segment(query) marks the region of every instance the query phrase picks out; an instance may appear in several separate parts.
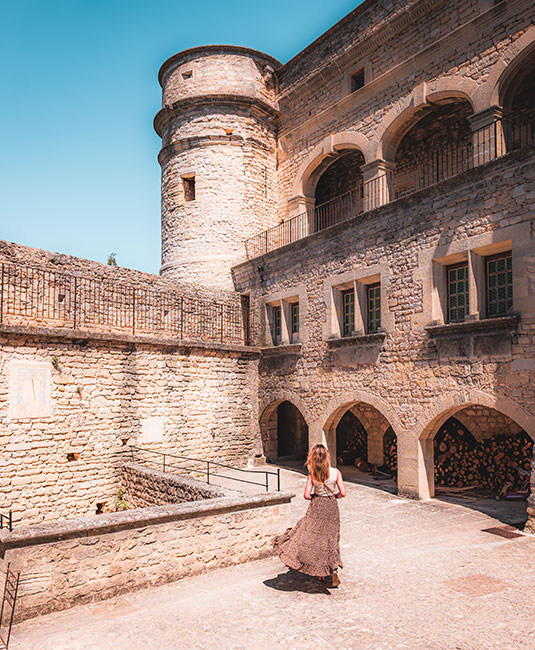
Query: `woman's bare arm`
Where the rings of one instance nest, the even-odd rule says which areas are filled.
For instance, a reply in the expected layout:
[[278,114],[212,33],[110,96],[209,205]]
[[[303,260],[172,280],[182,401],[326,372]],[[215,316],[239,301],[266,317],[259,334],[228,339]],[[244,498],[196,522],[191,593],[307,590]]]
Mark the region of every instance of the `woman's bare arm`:
[[336,483],[339,491],[337,495],[336,495],[338,499],[345,497],[346,495],[346,490],[342,476],[340,470],[337,470],[337,478]]
[[307,500],[311,500],[313,485],[312,479],[310,475],[308,475],[306,484],[304,492],[304,499]]

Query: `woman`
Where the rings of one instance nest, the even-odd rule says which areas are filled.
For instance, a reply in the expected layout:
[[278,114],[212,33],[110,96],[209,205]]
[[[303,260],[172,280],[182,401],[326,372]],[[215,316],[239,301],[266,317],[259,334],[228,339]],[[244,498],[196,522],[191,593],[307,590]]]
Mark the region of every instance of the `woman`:
[[346,491],[340,471],[331,466],[330,453],[323,444],[315,444],[310,451],[306,463],[309,472],[303,498],[311,501],[306,514],[292,529],[288,529],[284,534],[276,537],[273,542],[274,548],[283,563],[293,569],[324,580],[326,576],[331,575],[333,588],[341,584],[336,570],[342,566],[339,547],[340,531],[340,519],[337,499],[345,497]]

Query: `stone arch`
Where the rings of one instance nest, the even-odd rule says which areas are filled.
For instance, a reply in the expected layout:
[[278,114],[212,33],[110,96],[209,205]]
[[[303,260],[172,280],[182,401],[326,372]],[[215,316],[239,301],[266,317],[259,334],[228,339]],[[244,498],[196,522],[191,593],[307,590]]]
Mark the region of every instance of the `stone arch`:
[[[331,451],[332,457],[336,458],[337,451],[336,446],[336,429],[343,415],[350,409],[359,404],[368,406],[375,410],[381,418],[377,418],[372,444],[382,451],[382,439],[388,427],[392,427],[397,436],[402,427],[394,408],[378,396],[370,394],[365,391],[350,391],[342,394],[329,402],[320,419],[322,423],[322,435],[323,441]],[[370,431],[371,422],[366,414],[359,414],[359,418],[364,426]],[[379,462],[375,458],[369,457],[370,462]]]
[[493,409],[508,417],[521,427],[535,441],[535,416],[508,398],[500,395],[493,396],[478,390],[470,390],[446,394],[434,404],[426,406],[425,415],[421,417],[415,428],[418,438],[418,494],[420,498],[426,499],[434,496],[434,437],[441,426],[457,412],[470,406],[481,406]]
[[[268,462],[276,461],[282,456],[289,456],[304,457],[308,449],[308,423],[303,402],[299,397],[278,393],[269,400],[264,401],[268,403],[261,411],[259,422],[263,452]],[[281,414],[282,410],[289,411],[293,419],[292,424],[295,430],[290,434],[294,437],[292,450],[288,449],[288,441],[281,440]]]
[[423,110],[444,99],[459,99],[468,101],[471,105],[474,113],[476,110],[473,98],[478,86],[473,80],[455,76],[441,78],[429,83],[423,83],[418,86],[399,103],[387,112],[380,122],[377,128],[372,155],[373,159],[380,159],[391,162],[394,160],[397,148],[403,137],[416,122]]
[[504,106],[504,100],[506,101],[512,83],[520,67],[524,64],[525,60],[535,53],[535,26],[532,25],[517,39],[501,52],[501,56],[493,66],[491,71],[484,83],[480,86],[474,94],[474,111],[479,112],[494,106]]
[[363,135],[357,132],[345,131],[328,136],[312,150],[299,167],[293,186],[293,196],[297,198],[312,199],[317,181],[326,168],[341,151],[357,150],[361,152],[366,163],[370,161],[370,141]]

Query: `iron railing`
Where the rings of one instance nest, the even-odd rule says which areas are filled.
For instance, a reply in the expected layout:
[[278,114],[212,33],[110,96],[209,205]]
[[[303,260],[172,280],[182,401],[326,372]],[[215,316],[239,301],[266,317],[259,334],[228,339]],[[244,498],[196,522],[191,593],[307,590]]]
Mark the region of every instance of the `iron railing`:
[[251,259],[296,241],[360,214],[448,179],[514,151],[535,144],[535,109],[528,109],[504,116],[483,127],[463,135],[456,141],[445,143],[439,147],[427,151],[416,159],[408,158],[397,161],[395,171],[385,173],[365,183],[360,183],[348,192],[314,208],[310,209],[246,240],[245,244],[247,257]]
[[2,529],[7,528],[11,533],[13,530],[13,513],[10,511],[7,515],[0,513],[0,529]]
[[[199,474],[205,477],[206,483],[210,486],[210,480],[216,477],[263,487],[267,492],[270,488],[269,477],[273,475],[276,479],[276,491],[280,491],[281,487],[280,480],[280,468],[275,472],[264,470],[254,470],[244,469],[205,459],[200,459],[174,454],[130,446],[128,452],[131,456],[132,462],[142,462],[156,467],[164,472],[190,476]],[[219,469],[224,469],[249,475],[264,474],[264,480],[260,482],[225,474],[217,474]],[[148,459],[144,457],[147,453]]]
[[243,306],[235,305],[180,295],[171,291],[135,287],[119,280],[90,277],[4,261],[1,265],[0,290],[0,323],[8,324],[35,325],[126,332],[132,334],[168,334],[187,340],[211,343],[226,343],[243,344],[248,341],[248,332],[244,329]]

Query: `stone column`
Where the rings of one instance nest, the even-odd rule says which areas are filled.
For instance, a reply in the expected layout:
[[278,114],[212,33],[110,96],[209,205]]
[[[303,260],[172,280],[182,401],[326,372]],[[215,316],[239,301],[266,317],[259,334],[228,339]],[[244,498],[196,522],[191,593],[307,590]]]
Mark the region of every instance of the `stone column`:
[[527,512],[529,517],[525,527],[526,532],[531,533],[535,535],[535,449],[532,463],[531,486],[531,494],[528,499],[528,503]]
[[468,118],[472,128],[472,165],[475,167],[500,157],[506,153],[506,146],[503,128],[503,124],[500,118],[502,117],[502,108],[498,106],[493,106],[488,109],[473,115]]
[[298,196],[293,198],[289,202],[289,219],[292,223],[287,226],[289,230],[290,241],[295,241],[304,237],[314,232],[314,214],[315,198],[308,196]]
[[378,159],[362,166],[361,170],[363,177],[363,182],[364,204],[363,208],[364,212],[368,211],[390,202],[392,194],[392,174],[395,167],[395,163]]

